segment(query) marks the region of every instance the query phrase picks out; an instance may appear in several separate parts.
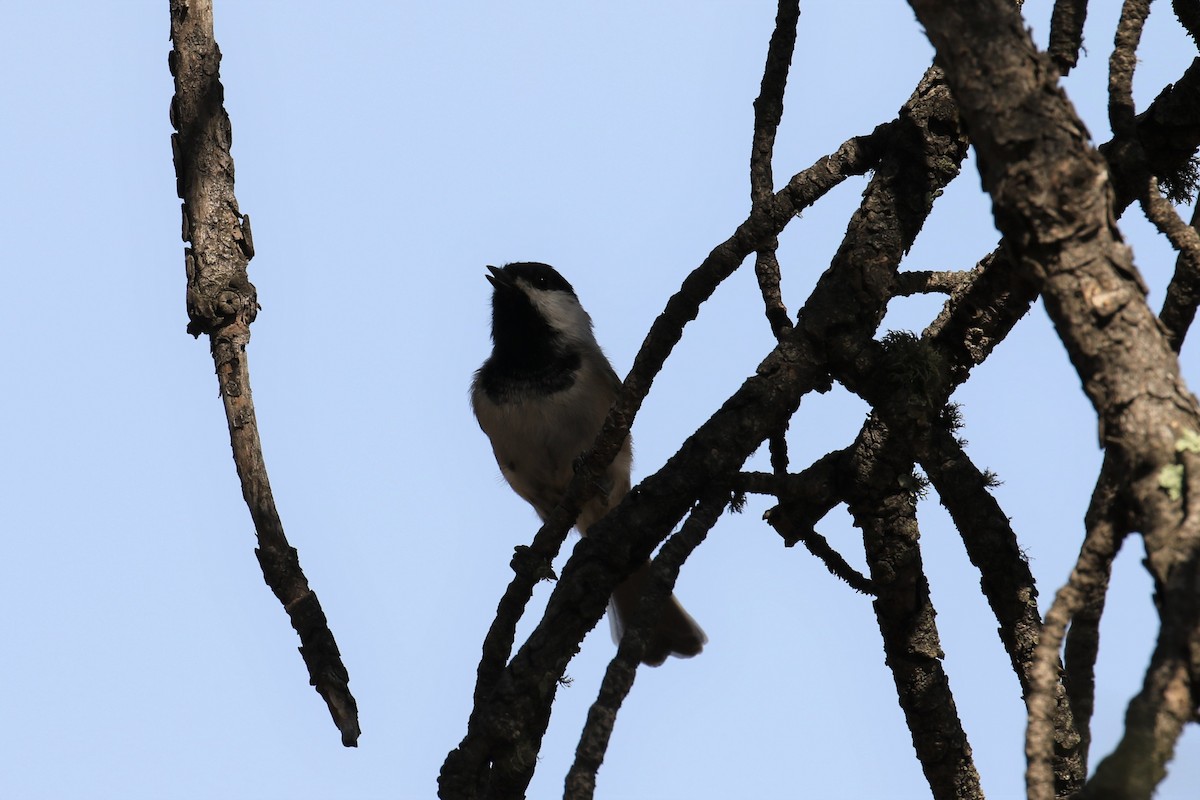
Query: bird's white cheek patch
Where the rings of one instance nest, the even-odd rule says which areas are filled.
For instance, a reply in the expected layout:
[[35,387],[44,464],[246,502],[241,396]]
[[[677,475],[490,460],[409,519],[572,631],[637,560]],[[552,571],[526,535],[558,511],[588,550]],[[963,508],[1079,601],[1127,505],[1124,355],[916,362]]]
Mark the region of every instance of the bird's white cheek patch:
[[592,321],[577,299],[563,292],[544,292],[535,290],[530,293],[531,299],[537,309],[556,332],[568,338],[583,342],[595,342],[592,333]]

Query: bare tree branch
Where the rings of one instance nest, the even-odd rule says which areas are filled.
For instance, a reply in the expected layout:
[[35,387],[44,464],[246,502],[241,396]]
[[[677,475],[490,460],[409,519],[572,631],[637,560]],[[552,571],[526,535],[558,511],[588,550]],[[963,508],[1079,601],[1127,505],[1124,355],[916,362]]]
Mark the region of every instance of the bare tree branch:
[[[984,798],[966,734],[962,727],[941,661],[943,656],[919,548],[914,495],[901,489],[898,478],[909,469],[902,458],[891,462],[880,459],[855,462],[852,468],[856,476],[849,505],[857,526],[862,529],[867,558],[877,595],[873,605],[883,638],[887,664],[892,671],[901,706],[913,737],[913,744],[935,800]],[[855,448],[855,453],[873,452],[881,454],[895,451],[887,445],[886,427],[869,425],[864,428],[863,437],[880,439],[867,448]]]
[[1049,53],[1064,76],[1072,69],[1077,65],[1082,42],[1087,9],[1087,0],[1056,0],[1052,13],[1049,40]]
[[786,334],[792,326],[781,292],[781,271],[777,256],[778,241],[777,237],[770,241],[756,253],[755,272],[763,298],[766,316],[774,334],[778,338]]
[[777,496],[781,503],[765,512],[764,518],[784,539],[785,546],[791,547],[800,542],[823,563],[829,572],[863,594],[875,594],[871,581],[851,566],[813,526],[843,499],[844,491],[839,485],[845,480],[843,473],[847,470],[848,450],[839,450],[825,456],[797,475],[769,475],[762,473],[742,473],[734,480],[738,490]]
[[1150,0],[1124,0],[1109,64],[1109,104],[1108,108],[1110,124],[1115,137],[1135,139],[1136,134],[1135,108],[1132,95],[1132,84],[1136,63],[1136,54],[1145,22],[1150,10]]
[[[1200,521],[1200,482],[1194,477],[1200,473],[1200,454],[1192,450],[1181,450],[1179,467],[1186,483],[1177,498],[1186,508],[1183,521],[1163,542],[1161,533],[1144,534],[1148,564],[1156,580],[1156,599],[1161,621],[1158,639],[1141,690],[1128,705],[1123,736],[1115,749],[1099,763],[1093,776],[1080,794],[1081,800],[1108,800],[1112,798],[1150,799],[1163,778],[1185,724],[1196,721],[1200,702]],[[1135,497],[1135,505],[1144,499]]]
[[[1190,224],[1191,234],[1176,230],[1171,241],[1179,240],[1175,248],[1179,251],[1174,274],[1168,286],[1159,316],[1166,329],[1170,345],[1176,353],[1180,352],[1188,331],[1194,319],[1200,299],[1200,265],[1197,260],[1194,242],[1200,223],[1200,198],[1194,206]],[[1160,230],[1171,227],[1173,214],[1160,214],[1163,224],[1159,225]]]
[[[790,63],[794,49],[800,12],[798,0],[780,0],[774,30],[770,42],[759,95],[754,102],[755,114],[750,163],[751,199],[755,206],[769,201],[773,193],[773,159],[774,143],[783,112],[783,102]],[[778,238],[773,236],[757,252],[755,270],[764,300],[766,316],[777,339],[792,327],[780,290],[780,268],[777,257]]]
[[729,503],[729,490],[719,487],[704,496],[692,511],[679,532],[669,538],[653,561],[651,587],[643,597],[638,618],[625,632],[604,677],[597,699],[591,706],[576,752],[575,759],[566,777],[564,798],[568,800],[588,800],[594,796],[596,776],[607,749],[617,714],[632,685],[643,653],[650,624],[672,591],[683,563],[705,538]]
[[[1059,590],[1046,614],[1031,672],[1032,686],[1026,700],[1029,718],[1026,738],[1027,786],[1029,800],[1048,800],[1056,796],[1051,756],[1057,732],[1054,717],[1054,687],[1059,685],[1059,652],[1068,625],[1075,614],[1086,605],[1088,598],[1100,587],[1106,587],[1112,563],[1119,548],[1122,537],[1102,513],[1092,516],[1095,524],[1088,527],[1078,559],[1067,584]],[[1093,494],[1093,508],[1108,503],[1110,490],[1106,488]],[[1090,716],[1086,704],[1081,722],[1086,731]],[[1082,687],[1076,682],[1073,693],[1080,697]],[[1103,471],[1097,487],[1107,486]]]
[[[1150,173],[1156,176],[1167,195],[1174,202],[1186,202],[1195,192],[1198,175],[1195,155],[1200,143],[1200,58],[1194,60],[1178,81],[1163,90],[1143,113],[1137,116],[1137,138]],[[1111,177],[1115,194],[1113,208],[1124,209],[1144,191],[1145,170],[1141,164],[1132,165],[1127,155],[1120,151],[1129,141],[1116,136],[1113,141],[1101,146],[1100,151],[1109,161],[1112,168]]]
[[[937,0],[911,0],[937,50],[978,149],[984,186],[992,196],[995,218],[1021,269],[1045,276],[1043,291],[1047,309],[1101,421],[1101,441],[1126,475],[1137,528],[1144,532],[1150,570],[1164,587],[1160,639],[1142,692],[1131,703],[1125,738],[1107,762],[1129,764],[1127,756],[1166,760],[1183,725],[1176,723],[1180,690],[1189,698],[1187,663],[1173,647],[1200,636],[1200,603],[1175,590],[1192,579],[1200,546],[1184,514],[1183,498],[1161,490],[1161,470],[1176,468],[1181,458],[1175,446],[1185,432],[1200,430],[1200,409],[1183,383],[1176,360],[1145,301],[1145,290],[1113,224],[1107,168],[1090,147],[1087,133],[1034,47],[1018,13],[1003,0],[990,0],[967,8]],[[1031,798],[1051,798],[1054,784],[1041,756],[1031,751],[1028,787]],[[1045,709],[1030,703],[1030,742],[1045,742]],[[1147,796],[1163,773],[1152,769],[1146,781],[1126,783],[1133,796]],[[1200,476],[1184,475],[1187,487],[1200,491]],[[1044,641],[1056,638],[1048,617]],[[1049,686],[1054,677],[1042,675],[1038,684]],[[1102,762],[1093,783],[1101,784]]]
[[1095,667],[1099,645],[1099,626],[1106,600],[1113,561],[1124,537],[1129,531],[1126,514],[1119,496],[1121,477],[1107,458],[1100,471],[1085,520],[1086,527],[1094,541],[1100,543],[1099,554],[1105,556],[1088,563],[1074,586],[1079,595],[1071,616],[1064,650],[1062,683],[1070,700],[1076,729],[1081,740],[1085,771],[1091,740],[1091,722],[1095,698]]
[[989,490],[990,482],[969,458],[953,435],[943,429],[935,429],[931,433],[921,464],[962,536],[970,561],[982,572],[981,587],[1000,623],[999,632],[1023,691],[1028,690],[1028,673],[1041,628],[1035,581],[1007,516]]
[[[1033,694],[1036,653],[1042,626],[1037,600],[1038,592],[1026,558],[1021,551],[1008,519],[988,489],[988,480],[971,462],[952,435],[944,431],[934,431],[921,462],[962,537],[971,561],[981,572],[981,587],[999,623],[998,631],[1027,701]],[[1057,680],[1050,690],[1051,729],[1054,733],[1053,759],[1050,764],[1058,797],[1071,797],[1082,785],[1086,776],[1086,741],[1077,730],[1075,703],[1077,696],[1069,694]]]
[[296,550],[289,545],[272,494],[264,462],[250,386],[247,347],[258,306],[255,290],[246,273],[253,249],[247,216],[240,215],[234,191],[234,168],[230,152],[231,126],[223,105],[223,88],[219,79],[220,52],[214,38],[211,0],[171,0],[171,71],[175,79],[175,95],[171,103],[172,143],[180,197],[183,201],[184,239],[192,244],[185,252],[189,330],[193,335],[208,334],[228,423],[235,463],[258,538],[257,556],[267,583],[283,605],[302,642],[300,651],[309,670],[310,680],[325,701],[346,746],[355,746],[360,733],[356,703],[348,687],[348,675],[324,614],[301,569]]
[[754,129],[752,139],[750,166],[751,198],[753,203],[759,204],[769,201],[774,192],[773,177],[773,153],[778,127],[782,119],[785,90],[796,39],[800,12],[798,0],[779,0],[775,26],[770,40],[759,94],[754,103]]
[[895,296],[910,296],[915,294],[932,293],[952,294],[966,285],[970,278],[969,273],[960,271],[923,271],[906,271],[897,273],[895,283],[892,291]]
[[1196,44],[1200,47],[1200,0],[1172,0],[1172,6],[1178,20]]

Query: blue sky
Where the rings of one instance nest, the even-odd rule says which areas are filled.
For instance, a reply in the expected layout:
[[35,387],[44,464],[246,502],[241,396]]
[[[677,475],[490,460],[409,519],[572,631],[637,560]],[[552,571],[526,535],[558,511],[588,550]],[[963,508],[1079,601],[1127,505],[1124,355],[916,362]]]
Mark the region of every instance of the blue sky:
[[[8,344],[0,475],[0,601],[7,610],[0,704],[0,796],[18,798],[431,798],[443,756],[463,736],[481,640],[508,577],[511,547],[532,537],[537,518],[503,483],[465,399],[471,374],[489,351],[486,265],[519,259],[552,262],[574,283],[618,372],[626,371],[647,327],[685,274],[747,214],[750,119],[775,10],[770,2],[353,4],[216,1],[241,210],[251,215],[257,255],[250,267],[262,304],[249,353],[267,463],[284,524],[336,633],[362,713],[361,747],[346,751],[306,675],[285,615],[261,580],[206,344],[185,335],[183,248],[170,152],[167,2],[29,3],[8,14],[0,39],[7,124],[1,128],[0,254],[7,299],[0,334]],[[871,606],[758,521],[767,504],[755,499],[742,515],[724,518],[686,567],[677,591],[712,639],[703,657],[642,672],[622,712],[599,781],[599,797],[928,796],[886,669]],[[1094,416],[1040,306],[960,391],[971,455],[1005,482],[996,492],[1019,533],[1047,603],[1073,563],[1099,458]],[[777,182],[896,113],[933,54],[904,2],[805,2],[775,167]],[[921,506],[924,549],[951,681],[987,793],[998,799],[1022,794],[1024,712],[1016,684],[958,537],[933,497]],[[635,477],[653,472],[752,370],[772,344],[749,268],[723,285],[672,356],[634,426]],[[1102,640],[1094,760],[1111,747],[1152,648],[1155,622],[1137,540],[1120,557]],[[967,268],[994,246],[997,236],[972,162],[940,201],[905,268]],[[559,697],[530,798],[556,797],[612,646],[604,624],[589,636]],[[849,181],[788,228],[782,243],[785,300],[795,310],[830,259],[865,181]],[[850,442],[866,412],[861,401],[840,391],[806,398],[789,436],[796,466]],[[1103,78],[1119,2],[1093,2],[1084,63],[1065,85],[1098,141],[1108,139]],[[1162,3],[1149,21],[1134,89],[1142,109],[1196,54]],[[1121,223],[1158,307],[1175,259],[1133,209]],[[1200,793],[1200,735],[1191,727],[1158,797],[1179,800]],[[898,300],[884,327],[920,331],[941,305],[936,299]],[[861,540],[840,508],[819,529],[855,563],[861,563]],[[1050,2],[1028,0],[1024,13],[1044,43]],[[1194,341],[1183,354],[1187,377],[1200,381]]]

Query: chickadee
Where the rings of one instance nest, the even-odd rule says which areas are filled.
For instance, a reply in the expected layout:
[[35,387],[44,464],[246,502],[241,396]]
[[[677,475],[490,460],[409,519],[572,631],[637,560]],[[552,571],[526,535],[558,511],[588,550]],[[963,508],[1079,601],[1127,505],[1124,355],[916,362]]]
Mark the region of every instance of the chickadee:
[[[532,505],[543,521],[561,501],[573,476],[575,462],[593,443],[622,384],[593,336],[591,319],[581,305],[571,285],[554,268],[542,263],[523,262],[488,268],[492,287],[492,353],[475,375],[471,391],[472,406],[481,428],[487,434],[503,476],[514,491]],[[699,653],[708,639],[672,594],[650,634],[642,662],[656,667],[670,655],[690,657]],[[582,509],[575,525],[582,534],[622,500],[630,489],[631,445],[628,437],[602,479],[601,490]],[[649,580],[649,561],[615,589],[608,607],[614,640],[618,640],[627,620],[632,620]]]

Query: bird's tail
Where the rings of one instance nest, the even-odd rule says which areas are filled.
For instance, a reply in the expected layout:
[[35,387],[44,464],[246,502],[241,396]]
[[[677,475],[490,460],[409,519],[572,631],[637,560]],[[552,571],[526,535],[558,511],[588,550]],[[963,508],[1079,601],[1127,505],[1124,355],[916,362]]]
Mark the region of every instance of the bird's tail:
[[[641,662],[653,667],[661,665],[669,655],[686,658],[694,656],[701,652],[708,640],[705,633],[672,594],[660,608],[659,616],[649,632]],[[619,643],[622,633],[629,623],[635,619],[639,609],[641,598],[650,583],[650,563],[646,562],[619,586],[614,590],[610,603],[610,624],[614,641]]]

